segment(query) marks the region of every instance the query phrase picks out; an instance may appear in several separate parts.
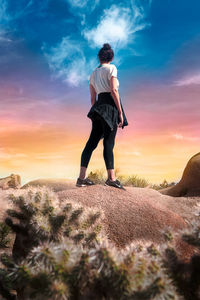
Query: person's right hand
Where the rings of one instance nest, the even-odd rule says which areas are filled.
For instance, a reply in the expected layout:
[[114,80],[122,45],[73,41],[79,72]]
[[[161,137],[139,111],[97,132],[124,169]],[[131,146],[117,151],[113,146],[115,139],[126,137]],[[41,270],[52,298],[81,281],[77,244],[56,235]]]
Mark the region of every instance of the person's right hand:
[[122,127],[123,123],[124,119],[123,121],[123,116],[122,111],[119,115],[120,120],[120,124],[119,122],[118,127]]

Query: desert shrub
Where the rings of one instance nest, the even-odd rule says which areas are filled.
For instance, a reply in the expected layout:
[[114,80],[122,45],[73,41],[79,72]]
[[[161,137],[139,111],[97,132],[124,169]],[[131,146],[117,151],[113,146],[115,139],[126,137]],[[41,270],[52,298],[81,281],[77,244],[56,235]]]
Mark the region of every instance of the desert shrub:
[[88,178],[94,182],[96,184],[100,184],[104,183],[104,182],[106,179],[105,172],[104,174],[104,169],[96,169],[93,173],[92,171],[88,174]]
[[[49,188],[38,189],[29,188],[21,195],[10,194],[10,198],[16,206],[13,210],[8,210],[4,225],[9,227],[15,236],[15,245],[12,255],[2,254],[1,259],[3,266],[0,270],[0,292],[4,299],[33,299],[37,300],[46,299],[72,300],[79,299],[83,300],[126,299],[134,300],[189,299],[195,300],[199,299],[200,259],[199,251],[200,243],[200,226],[196,223],[189,229],[182,232],[182,239],[197,248],[197,252],[187,263],[179,259],[173,246],[173,233],[168,231],[164,234],[167,242],[160,246],[148,243],[144,246],[133,242],[124,249],[119,250],[107,239],[101,225],[102,212],[95,209],[91,210],[84,208],[73,202],[68,202],[61,208],[57,202],[56,195]],[[3,227],[0,233],[4,233],[1,241],[5,241],[9,231]]]
[[[141,187],[145,187],[150,184],[149,183],[146,179],[138,177],[137,175],[126,175],[120,174],[120,170],[121,169],[117,168],[115,170],[115,176],[120,180],[123,185],[128,186]],[[94,183],[99,184],[103,184],[107,178],[107,173],[106,175],[104,169],[100,169],[99,171],[98,169],[93,172],[91,171],[88,176],[90,179],[94,181]]]
[[[165,178],[160,184],[154,184],[150,182],[144,178],[142,178],[137,175],[128,175],[120,174],[120,168],[116,168],[115,171],[115,176],[121,181],[122,185],[126,186],[141,187],[149,187],[153,189],[157,190],[171,186],[175,185],[177,183],[173,182],[169,183]],[[107,178],[107,172],[105,175],[105,172],[103,168],[101,169],[97,169],[93,172],[91,171],[88,176],[95,184],[104,184],[104,183]]]
[[165,188],[172,186],[173,186],[177,183],[174,182],[168,183],[166,179],[164,179],[162,183],[158,184],[151,184],[151,188],[155,189],[156,190],[162,189]]
[[138,175],[132,175],[128,176],[121,176],[120,178],[123,183],[125,183],[123,184],[127,186],[140,187],[145,187],[149,185],[149,183],[146,179],[138,177]]

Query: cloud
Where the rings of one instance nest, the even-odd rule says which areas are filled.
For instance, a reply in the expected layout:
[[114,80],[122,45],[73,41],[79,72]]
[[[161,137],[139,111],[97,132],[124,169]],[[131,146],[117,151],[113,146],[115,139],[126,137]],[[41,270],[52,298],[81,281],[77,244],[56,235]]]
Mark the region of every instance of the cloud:
[[174,137],[176,139],[183,139],[183,136],[180,134],[173,134],[172,137]]
[[[0,43],[8,43],[16,41],[20,41],[23,40],[22,38],[15,40],[12,38],[12,34],[16,29],[13,25],[13,21],[17,20],[24,17],[26,15],[30,13],[33,13],[33,5],[34,1],[32,0],[29,1],[26,6],[22,7],[20,7],[20,9],[13,11],[15,12],[10,13],[8,9],[8,1],[6,0],[0,0]],[[43,9],[47,5],[49,0],[44,0],[42,4],[40,7],[39,11]]]
[[178,86],[183,86],[196,85],[200,85],[200,72],[199,74],[191,75],[181,79],[174,82],[173,85]]
[[8,25],[11,19],[11,18],[7,11],[7,1],[5,0],[0,0],[0,43],[9,42],[13,41],[8,37],[6,36],[7,32]]
[[103,10],[103,14],[100,19],[96,27],[92,28],[84,28],[82,31],[82,35],[87,39],[89,43],[92,48],[99,47],[103,45],[103,43],[108,42],[112,45],[113,48],[123,48],[125,47],[134,40],[134,34],[139,31],[150,25],[144,21],[145,13],[143,8],[136,5],[133,1],[131,7],[127,7],[113,4],[110,8]]
[[5,159],[3,160],[8,159],[23,158],[27,157],[28,155],[24,153],[9,153],[6,151],[7,150],[1,147],[0,150],[0,159]]
[[200,139],[199,137],[190,137],[184,136],[181,134],[172,134],[171,136],[176,139],[179,140],[184,140],[195,141]]
[[85,25],[88,14],[91,14],[98,5],[100,1],[101,0],[65,0],[66,2],[70,4],[70,9],[73,15],[74,15],[80,18],[81,19],[80,23],[82,27],[83,26]]
[[135,150],[136,151],[125,151],[124,154],[127,155],[131,155],[140,156],[143,154],[139,151]]
[[0,30],[0,43],[9,43],[13,41],[11,38],[6,36],[6,32],[2,30]]
[[96,7],[99,2],[99,0],[66,0],[72,7],[77,8],[87,8],[87,7],[91,10],[92,10]]
[[91,69],[95,65],[95,61],[92,59],[88,61],[85,57],[82,47],[83,46],[80,41],[74,40],[67,36],[62,38],[62,41],[55,46],[50,48],[44,43],[42,47],[42,50],[47,59],[50,68],[53,72],[52,79],[61,78],[63,82],[65,82],[72,86],[78,86],[82,82],[88,79],[88,75]]
[[2,24],[0,25],[5,24],[11,20],[11,17],[7,11],[8,5],[8,4],[6,0],[0,0],[0,24]]
[[[119,64],[121,57],[117,55],[117,51],[123,48],[126,48],[126,57],[128,52],[131,55],[138,55],[131,46],[129,50],[127,46],[134,41],[136,32],[140,31],[150,25],[145,20],[147,9],[150,4],[149,0],[145,0],[148,5],[146,7],[137,5],[136,1],[127,1],[127,7],[125,3],[116,5],[112,4],[108,9],[104,9],[98,23],[93,28],[89,28],[86,24],[87,20],[85,17],[85,10],[74,10],[76,15],[82,16],[81,26],[82,30],[81,29],[82,40],[76,36],[74,38],[69,36],[64,36],[61,41],[51,48],[44,42],[41,48],[47,60],[49,67],[52,72],[52,79],[61,78],[63,82],[76,87],[90,78],[89,77],[92,70],[96,67],[97,61],[96,55],[88,59],[84,51],[84,46],[88,44],[92,48],[101,47],[106,42],[110,43],[115,52],[115,61]],[[87,9],[86,4],[91,6],[96,5],[100,1],[94,0],[74,0],[76,1],[69,0],[67,1],[74,7]]]
[[34,156],[35,159],[39,159],[41,160],[42,159],[47,160],[51,159],[49,160],[58,159],[66,158],[66,155],[55,154],[54,152],[54,154],[50,153],[43,153],[35,155]]

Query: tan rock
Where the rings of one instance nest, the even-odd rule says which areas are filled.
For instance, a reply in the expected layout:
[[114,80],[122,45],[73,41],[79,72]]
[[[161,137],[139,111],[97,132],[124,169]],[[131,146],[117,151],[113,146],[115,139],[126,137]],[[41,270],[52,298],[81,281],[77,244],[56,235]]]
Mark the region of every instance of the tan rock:
[[75,185],[74,180],[70,180],[65,178],[55,178],[57,179],[51,178],[46,178],[44,179],[39,179],[33,180],[25,184],[20,188],[23,189],[24,189],[30,186],[34,186],[35,187],[40,186],[44,186],[42,185],[49,187],[55,192],[56,192],[71,188],[75,188]]
[[[40,186],[44,185],[52,188],[59,197],[61,206],[65,204],[68,200],[76,202],[90,207],[95,206],[104,211],[104,219],[103,224],[108,237],[117,247],[122,248],[132,242],[136,244],[141,244],[146,245],[152,242],[156,245],[162,245],[164,241],[163,230],[168,228],[173,230],[178,233],[182,229],[189,227],[192,220],[198,217],[194,215],[194,206],[199,202],[200,197],[189,198],[183,197],[176,198],[163,194],[156,190],[150,188],[130,187],[125,187],[126,191],[111,187],[98,184],[93,186],[79,187],[75,187],[76,180],[58,179],[38,179],[23,186],[22,188],[29,186]],[[181,240],[180,235],[174,239],[176,248],[181,258],[188,259],[193,252],[193,248]]]
[[176,185],[161,189],[158,191],[163,194],[168,195],[175,197],[188,196],[186,197],[196,196],[200,196],[200,152],[190,158],[183,172],[182,178],[181,179]]
[[0,178],[0,188],[4,190],[11,188],[20,188],[21,184],[21,179],[19,175],[11,174],[12,175],[2,178]]
[[[78,187],[61,191],[57,193],[62,205],[63,205],[69,200],[73,200],[86,206],[92,207],[93,206],[98,207],[103,210],[105,217],[104,222],[104,226],[108,237],[117,247],[122,248],[126,245],[134,241],[145,245],[148,242],[153,242],[161,245],[165,240],[162,232],[166,229],[171,229],[177,232],[182,229],[187,227],[190,223],[190,219],[194,218],[192,211],[193,210],[192,206],[187,205],[187,198],[179,198],[179,204],[173,205],[175,201],[173,197],[162,195],[157,191],[149,188],[126,187],[126,191],[107,186],[95,185],[94,186]],[[175,238],[175,243],[178,253],[186,259],[193,251],[192,247],[181,241],[179,236]],[[193,205],[197,203],[197,199],[192,199]]]

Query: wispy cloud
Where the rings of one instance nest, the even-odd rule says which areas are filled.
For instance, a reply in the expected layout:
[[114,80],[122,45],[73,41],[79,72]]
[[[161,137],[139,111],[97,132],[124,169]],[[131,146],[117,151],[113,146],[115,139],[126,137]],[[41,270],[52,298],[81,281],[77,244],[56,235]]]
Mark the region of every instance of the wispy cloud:
[[[14,11],[11,13],[8,9],[8,1],[6,0],[0,0],[0,43],[8,43],[16,41],[20,41],[24,39],[20,38],[21,39],[13,39],[12,34],[16,29],[11,22],[12,21],[16,20],[23,17],[28,14],[33,12],[33,5],[34,1],[30,0],[24,7]],[[41,6],[40,7],[39,12],[47,4],[49,0],[44,0]]]
[[86,62],[86,59],[82,47],[83,46],[79,41],[73,40],[69,37],[63,37],[61,42],[54,47],[49,48],[46,44],[43,44],[42,49],[47,59],[50,68],[53,72],[52,79],[61,78],[63,82],[65,82],[72,86],[78,86],[82,82],[88,79],[88,75],[90,70],[94,66],[95,62],[92,60]]
[[140,156],[143,154],[139,151],[135,150],[136,151],[125,151],[124,154],[127,155],[131,155]]
[[0,0],[0,43],[9,42],[13,41],[8,37],[5,35],[7,35],[8,23],[10,22],[11,18],[7,10],[8,5],[6,0]]
[[178,140],[182,140],[195,141],[200,139],[199,137],[195,137],[185,136],[181,134],[175,133],[177,134],[174,134],[170,135],[174,138]]
[[11,20],[11,16],[9,14],[7,10],[8,6],[8,4],[6,0],[0,0],[0,22],[1,26],[3,24],[5,24]]
[[43,153],[39,154],[32,156],[36,159],[40,159],[41,161],[41,159],[45,160],[49,160],[58,159],[66,158],[66,155],[62,155],[53,153],[54,154],[50,153]]
[[[103,10],[102,14],[94,27],[88,27],[87,20],[85,17],[84,7],[87,11],[86,4],[92,7],[96,6],[100,0],[74,0],[76,1],[68,0],[73,8],[77,7],[83,9],[78,11],[74,10],[76,15],[77,14],[83,18],[81,22],[81,29],[82,40],[78,37],[64,36],[61,41],[52,47],[44,43],[41,48],[47,60],[49,67],[52,72],[52,79],[61,78],[63,82],[65,82],[72,86],[77,86],[89,79],[89,76],[92,70],[96,65],[96,57],[92,56],[90,59],[86,58],[86,51],[88,51],[88,43],[91,48],[101,47],[106,42],[110,43],[115,52],[115,61],[119,62],[122,58],[116,53],[121,49],[126,47],[127,51],[130,51],[130,55],[137,55],[132,47],[128,50],[126,45],[130,45],[135,40],[135,33],[150,25],[145,19],[146,15],[146,9],[140,5],[137,5],[136,1],[128,1],[122,4],[117,5],[113,4],[108,8]],[[149,0],[146,0],[149,6]]]
[[90,28],[84,28],[82,31],[82,35],[87,39],[89,43],[92,48],[102,46],[103,43],[108,42],[112,44],[113,48],[123,48],[127,46],[127,44],[133,42],[134,38],[134,33],[143,29],[150,24],[144,21],[145,14],[143,8],[139,7],[133,2],[131,7],[127,7],[113,4],[110,8],[103,10],[103,13],[96,27]]
[[86,8],[88,7],[91,11],[91,9],[93,10],[99,2],[99,0],[66,0],[72,7],[79,8]]
[[23,158],[27,157],[28,155],[24,153],[9,153],[9,151],[8,150],[1,147],[0,150],[0,159],[5,159],[3,160],[8,159]]
[[196,85],[200,85],[200,73],[192,75],[190,75],[180,79],[174,82],[173,85],[178,86],[183,86]]

